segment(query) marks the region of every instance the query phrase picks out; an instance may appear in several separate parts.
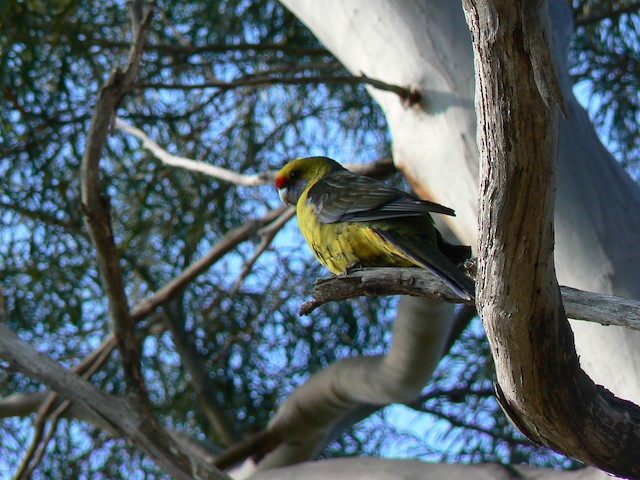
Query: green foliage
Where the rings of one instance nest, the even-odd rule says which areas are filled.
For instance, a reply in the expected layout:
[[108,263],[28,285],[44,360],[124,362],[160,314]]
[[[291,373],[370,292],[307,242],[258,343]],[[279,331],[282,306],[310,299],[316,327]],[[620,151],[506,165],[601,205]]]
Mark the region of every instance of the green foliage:
[[[97,92],[113,67],[124,65],[129,47],[129,24],[126,4],[87,4],[71,2],[13,2],[3,7],[0,34],[1,96],[0,194],[2,289],[2,318],[25,339],[70,368],[84,358],[105,339],[110,330],[103,287],[96,268],[95,254],[82,221],[79,178],[80,163]],[[119,107],[118,113],[171,152],[205,161],[243,174],[255,174],[279,168],[287,159],[314,151],[339,157],[344,161],[362,161],[388,154],[388,138],[382,117],[361,85],[232,85],[253,78],[348,74],[295,18],[276,2],[164,2],[158,5],[136,88]],[[192,379],[176,346],[175,329],[182,331],[206,377],[213,404],[220,405],[239,436],[263,429],[278,404],[312,372],[343,356],[367,350],[371,340],[384,338],[388,325],[369,321],[356,303],[339,306],[333,323],[320,311],[301,321],[296,311],[309,295],[311,272],[321,273],[308,252],[300,249],[301,239],[293,224],[278,236],[278,248],[269,248],[242,279],[241,271],[257,247],[257,240],[240,245],[192,283],[164,310],[173,329],[151,317],[140,324],[144,375],[159,419],[167,426],[222,445],[226,444],[198,405]],[[130,305],[135,306],[210,250],[225,233],[281,204],[273,187],[239,188],[218,180],[165,166],[140,148],[140,141],[115,130],[109,137],[101,165]],[[76,478],[78,470],[97,478],[121,478],[131,469],[145,471],[151,478],[160,473],[135,450],[78,421],[61,419],[35,478]],[[17,418],[3,418],[0,470],[14,471],[30,440],[28,422]],[[118,355],[112,354],[91,380],[108,393],[123,394],[124,386]],[[1,370],[0,396],[38,391],[41,385],[21,374]],[[185,88],[222,80],[232,83],[226,87]]]
[[594,123],[617,159],[638,179],[640,171],[640,8],[639,2],[623,0],[608,2],[593,0],[573,0],[572,4],[576,26],[576,34],[570,53],[571,71],[574,82],[586,88],[591,100],[587,108]]

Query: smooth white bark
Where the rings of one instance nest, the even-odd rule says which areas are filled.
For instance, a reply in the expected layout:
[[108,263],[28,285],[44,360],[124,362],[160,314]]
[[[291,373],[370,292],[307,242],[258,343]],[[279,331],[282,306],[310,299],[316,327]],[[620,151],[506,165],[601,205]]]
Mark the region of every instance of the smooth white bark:
[[[283,433],[285,441],[259,463],[257,468],[261,470],[302,461],[313,457],[323,445],[337,423],[344,417],[352,413],[361,405],[380,405],[409,401],[418,396],[439,362],[451,324],[450,320],[454,306],[435,300],[421,301],[408,297],[401,308],[407,314],[398,316],[394,326],[392,347],[386,355],[348,358],[342,359],[316,374],[290,395],[269,424],[269,428]],[[414,322],[415,315],[421,317],[424,321]]]
[[506,467],[494,464],[475,464],[471,465],[432,463],[426,463],[415,460],[398,460],[367,458],[346,458],[306,463],[289,467],[270,470],[261,472],[252,478],[256,480],[371,480],[375,479],[388,480],[453,480],[457,479],[490,480],[510,480],[515,478],[543,480],[594,480],[602,478],[599,471],[592,469],[586,469],[568,472],[556,471],[549,469],[538,469],[525,466]]

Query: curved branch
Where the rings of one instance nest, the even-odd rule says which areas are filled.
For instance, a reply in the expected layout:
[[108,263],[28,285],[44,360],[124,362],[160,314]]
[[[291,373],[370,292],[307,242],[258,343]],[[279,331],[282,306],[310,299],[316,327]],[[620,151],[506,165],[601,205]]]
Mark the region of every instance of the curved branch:
[[74,373],[60,366],[49,357],[39,353],[29,344],[23,341],[4,324],[0,323],[0,357],[12,367],[19,370],[32,378],[37,379],[69,400],[79,405],[87,415],[92,416],[94,424],[108,423],[110,430],[132,442],[152,457],[159,465],[175,478],[187,480],[194,478],[224,479],[229,478],[198,456],[194,455],[169,435],[155,422],[150,422],[148,416],[143,413],[130,401],[108,395]]
[[[381,406],[391,403],[411,401],[419,395],[441,357],[451,325],[452,306],[439,301],[402,302],[399,308],[413,310],[414,315],[398,315],[394,324],[392,346],[387,354],[342,359],[314,375],[303,385],[295,390],[287,399],[270,422],[267,430],[273,439],[281,440],[281,444],[258,463],[257,469],[262,470],[305,460],[316,454],[342,419],[357,412],[363,405]],[[413,322],[415,315],[424,321]]]
[[[275,179],[277,171],[269,171],[254,175],[242,174],[201,161],[171,154],[154,141],[142,130],[129,124],[117,116],[114,123],[116,128],[136,137],[142,142],[142,146],[150,151],[154,156],[167,165],[207,175],[239,186],[257,186],[272,183]],[[378,178],[383,178],[396,171],[393,161],[390,157],[384,157],[373,162],[367,163],[344,163],[345,167],[358,173]]]
[[133,36],[128,62],[124,70],[115,68],[99,91],[97,103],[94,109],[81,164],[81,193],[82,209],[90,237],[96,249],[98,266],[107,297],[110,318],[122,360],[127,388],[132,392],[137,393],[142,400],[146,396],[143,377],[140,369],[138,347],[135,341],[134,323],[131,319],[111,223],[109,199],[103,195],[100,179],[100,163],[102,152],[115,111],[125,94],[131,90],[139,71],[146,34],[151,22],[153,8],[149,8],[143,16],[144,3],[138,0],[131,5],[132,32]]
[[[488,336],[496,367],[498,400],[510,419],[531,439],[616,475],[628,478],[640,478],[640,407],[618,398],[591,380],[581,368],[555,276],[553,251],[554,241],[553,216],[558,130],[558,111],[547,95],[554,92],[556,79],[549,76],[550,71],[537,64],[537,60],[549,56],[540,52],[549,49],[549,35],[531,32],[549,32],[549,15],[546,1],[464,0],[464,10],[473,37],[476,72],[476,108],[478,112],[478,144],[481,156],[479,270],[477,306]],[[542,89],[542,82],[553,85]]]

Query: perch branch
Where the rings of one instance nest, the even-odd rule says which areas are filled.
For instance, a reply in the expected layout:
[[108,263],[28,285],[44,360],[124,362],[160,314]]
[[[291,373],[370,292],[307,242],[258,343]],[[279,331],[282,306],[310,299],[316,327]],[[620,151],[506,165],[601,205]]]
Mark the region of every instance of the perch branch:
[[[456,296],[437,277],[427,270],[416,268],[383,267],[377,268],[353,269],[347,276],[339,275],[318,278],[314,286],[313,299],[303,304],[300,309],[300,315],[306,315],[324,303],[365,295],[381,296],[386,295],[409,295],[436,298],[447,302],[464,303],[472,306],[474,301],[465,301]],[[640,331],[640,301],[609,295],[590,292],[563,286],[560,288],[566,313],[569,318],[602,324],[619,326]]]

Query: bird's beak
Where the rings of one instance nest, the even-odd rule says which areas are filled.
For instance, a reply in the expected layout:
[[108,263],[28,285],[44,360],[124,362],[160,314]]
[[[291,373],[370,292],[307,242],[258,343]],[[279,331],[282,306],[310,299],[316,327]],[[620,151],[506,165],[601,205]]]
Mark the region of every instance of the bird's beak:
[[278,191],[279,196],[282,201],[282,202],[287,204],[289,203],[287,200],[288,195],[288,191],[287,187],[281,187],[283,188],[279,188]]

